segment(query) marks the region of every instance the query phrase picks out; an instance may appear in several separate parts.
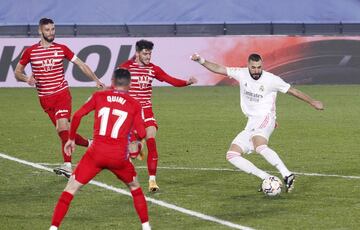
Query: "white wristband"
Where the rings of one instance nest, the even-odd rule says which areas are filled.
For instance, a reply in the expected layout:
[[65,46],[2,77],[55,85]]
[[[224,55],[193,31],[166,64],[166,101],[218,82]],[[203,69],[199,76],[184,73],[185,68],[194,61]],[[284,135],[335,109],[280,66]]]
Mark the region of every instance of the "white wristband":
[[199,61],[198,59],[198,64],[199,62],[202,66],[205,62],[205,59],[203,57],[200,57]]

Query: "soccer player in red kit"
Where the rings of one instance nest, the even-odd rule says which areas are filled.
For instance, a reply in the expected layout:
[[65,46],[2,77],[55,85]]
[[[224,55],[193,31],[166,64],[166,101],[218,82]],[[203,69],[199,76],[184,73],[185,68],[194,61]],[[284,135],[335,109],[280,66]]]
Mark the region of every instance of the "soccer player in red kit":
[[146,134],[144,123],[141,117],[141,107],[138,101],[131,97],[127,92],[130,82],[130,73],[127,69],[116,69],[112,78],[112,89],[95,92],[92,96],[74,115],[72,119],[69,139],[65,146],[65,152],[70,155],[74,151],[76,131],[83,116],[94,110],[94,118],[95,120],[94,125],[93,142],[80,161],[59,199],[54,212],[51,225],[50,230],[56,230],[65,216],[74,195],[82,186],[86,184],[100,172],[104,169],[108,169],[112,172],[129,187],[133,198],[135,208],[142,224],[142,229],[146,230],[150,229],[146,200],[139,183],[137,182],[135,169],[129,159],[128,148],[128,137],[132,126],[140,138],[144,138]]
[[[64,164],[58,168],[54,168],[54,172],[60,175],[70,176],[72,172],[71,163],[71,157],[66,155],[63,150],[64,145],[68,139],[69,121],[71,114],[71,97],[67,82],[64,77],[64,69],[63,60],[66,59],[76,64],[88,78],[96,82],[98,87],[105,87],[87,65],[78,58],[74,54],[67,46],[53,42],[55,37],[55,26],[52,19],[42,18],[39,22],[39,27],[38,31],[41,37],[41,41],[26,49],[21,56],[21,58],[15,69],[15,76],[17,80],[28,83],[31,86],[36,86],[41,106],[48,115],[55,126],[62,143],[62,151]],[[88,140],[76,134],[76,144],[86,147],[89,145]],[[25,66],[30,62],[32,69],[32,75],[27,77],[24,73]]]
[[176,87],[184,87],[196,83],[197,79],[192,77],[187,81],[175,78],[169,75],[158,66],[155,65],[150,62],[154,44],[150,41],[144,40],[140,40],[136,42],[136,52],[134,58],[120,65],[119,67],[128,69],[131,74],[131,81],[129,93],[132,97],[139,101],[142,107],[142,116],[144,120],[146,129],[146,141],[148,152],[147,162],[149,177],[149,192],[157,192],[159,188],[156,182],[156,176],[158,157],[155,138],[158,127],[152,109],[152,104],[151,100],[152,92],[152,83],[155,78],[160,81],[164,81]]

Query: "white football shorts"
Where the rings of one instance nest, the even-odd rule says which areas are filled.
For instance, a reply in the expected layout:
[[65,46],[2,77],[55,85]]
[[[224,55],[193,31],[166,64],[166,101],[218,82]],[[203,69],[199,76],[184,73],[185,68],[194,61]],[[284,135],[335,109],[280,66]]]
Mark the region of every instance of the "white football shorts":
[[254,146],[252,142],[252,137],[255,136],[261,136],[269,140],[270,137],[275,128],[276,119],[274,115],[270,114],[266,115],[268,116],[254,117],[249,117],[245,129],[238,134],[231,143],[237,145],[244,151],[242,152],[249,154],[254,151]]

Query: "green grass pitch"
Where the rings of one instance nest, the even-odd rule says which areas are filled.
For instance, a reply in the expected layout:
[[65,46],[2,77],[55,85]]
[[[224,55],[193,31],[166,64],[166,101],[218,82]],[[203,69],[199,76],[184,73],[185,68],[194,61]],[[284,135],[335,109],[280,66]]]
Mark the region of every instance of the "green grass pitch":
[[[234,171],[222,171],[179,169],[171,169],[171,167],[235,169],[225,159],[225,154],[232,140],[244,127],[246,120],[242,114],[239,105],[239,87],[196,87],[184,88],[162,87],[154,89],[153,101],[155,114],[159,124],[159,130],[157,138],[160,167],[170,167],[158,169],[157,180],[162,192],[155,194],[145,194],[150,197],[237,224],[257,229],[360,229],[360,173],[359,166],[360,108],[359,104],[360,92],[360,85],[346,86],[299,86],[298,88],[324,102],[326,110],[316,111],[308,105],[290,96],[279,94],[277,105],[277,115],[279,126],[270,139],[270,146],[277,151],[290,169],[296,172],[359,176],[353,179],[339,177],[298,175],[294,191],[290,194],[282,194],[276,198],[269,198],[257,192],[260,180],[253,176]],[[0,158],[0,230],[25,229],[47,229],[50,224],[53,208],[66,183],[65,178],[12,161]],[[34,89],[14,89],[0,88],[0,152],[12,156],[32,162],[58,163],[62,161],[58,138],[50,121],[40,106]],[[140,229],[140,224],[129,197],[89,184],[81,190],[73,200],[70,210],[65,218],[61,229]],[[153,229],[203,229],[207,230],[232,229],[223,225],[207,221],[150,203],[148,203],[150,219]],[[95,89],[85,88],[72,88],[73,104],[74,112],[84,102]],[[121,188],[126,188],[111,173],[104,171],[94,179]],[[277,174],[274,168],[265,162],[259,155],[251,154],[246,157],[259,167]],[[143,189],[147,191],[147,170],[143,167],[146,163],[136,161],[136,166]],[[91,136],[93,116],[90,115],[83,120],[79,132],[85,136]],[[79,146],[74,156],[74,163],[79,160],[85,149]]]

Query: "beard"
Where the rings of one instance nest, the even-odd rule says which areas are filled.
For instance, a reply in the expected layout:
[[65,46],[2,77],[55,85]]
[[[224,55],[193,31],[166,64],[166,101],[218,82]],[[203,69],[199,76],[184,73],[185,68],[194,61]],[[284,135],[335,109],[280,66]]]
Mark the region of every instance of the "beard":
[[144,65],[148,65],[150,62],[150,60],[146,59],[148,60],[142,59],[140,59],[140,62]]
[[262,73],[261,71],[259,74],[252,74],[249,70],[249,72],[251,76],[254,80],[257,80],[261,77]]
[[55,37],[55,36],[54,34],[53,38],[49,38],[44,36],[44,34],[42,34],[42,36],[44,39],[45,40],[50,43],[54,41]]

